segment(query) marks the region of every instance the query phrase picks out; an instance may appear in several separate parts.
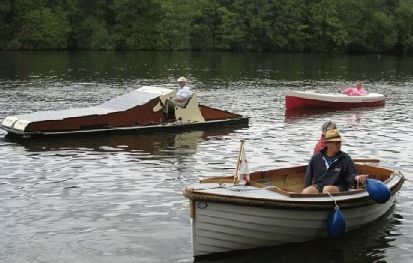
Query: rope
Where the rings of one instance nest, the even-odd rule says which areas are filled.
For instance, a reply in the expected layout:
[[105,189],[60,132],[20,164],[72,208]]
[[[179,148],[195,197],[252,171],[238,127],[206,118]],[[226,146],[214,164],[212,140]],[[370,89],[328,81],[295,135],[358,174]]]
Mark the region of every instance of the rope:
[[331,194],[332,193],[327,192],[327,193],[333,200],[335,204],[335,208],[339,208],[339,207],[335,199]]

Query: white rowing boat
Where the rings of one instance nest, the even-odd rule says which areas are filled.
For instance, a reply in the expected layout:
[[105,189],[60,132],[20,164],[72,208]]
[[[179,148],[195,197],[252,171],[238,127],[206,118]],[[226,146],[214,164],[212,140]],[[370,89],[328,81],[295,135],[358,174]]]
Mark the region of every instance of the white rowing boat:
[[233,184],[233,176],[216,177],[203,180],[186,188],[184,194],[190,201],[190,214],[192,225],[193,251],[194,256],[199,256],[236,250],[278,245],[293,242],[302,242],[327,237],[327,222],[329,215],[337,205],[340,209],[346,221],[348,232],[368,224],[382,216],[393,206],[396,194],[403,184],[404,178],[401,173],[374,165],[362,163],[355,163],[358,174],[369,174],[369,178],[381,181],[390,189],[390,199],[383,203],[374,202],[368,192],[364,188],[330,195],[326,194],[306,195],[300,193],[303,188],[306,166],[301,166],[254,172],[250,174],[250,184],[246,186]]

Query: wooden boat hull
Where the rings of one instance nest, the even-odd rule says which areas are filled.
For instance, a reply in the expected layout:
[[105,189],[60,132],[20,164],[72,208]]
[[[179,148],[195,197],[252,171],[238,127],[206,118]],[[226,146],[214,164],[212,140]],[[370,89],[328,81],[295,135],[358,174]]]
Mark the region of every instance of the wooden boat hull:
[[84,134],[108,134],[115,133],[117,134],[124,133],[145,134],[166,131],[177,132],[193,130],[206,130],[221,127],[221,128],[234,126],[241,127],[247,126],[249,122],[249,118],[245,117],[239,117],[241,118],[236,118],[220,120],[213,120],[200,123],[195,123],[175,122],[158,124],[154,125],[132,126],[110,127],[105,127],[85,129],[75,130],[51,131],[47,130],[43,131],[24,131],[2,127],[2,129],[8,132],[7,137],[27,138],[33,138],[49,136],[72,136]]
[[332,197],[326,194],[304,195],[296,191],[303,188],[303,176],[306,166],[287,168],[250,173],[252,186],[235,186],[230,183],[233,176],[207,179],[191,186],[185,190],[184,195],[190,199],[190,210],[192,230],[193,252],[195,256],[200,256],[242,249],[248,249],[266,246],[273,246],[287,243],[302,242],[327,237],[327,218],[337,203],[346,220],[348,232],[370,223],[383,215],[393,206],[395,199],[395,194],[402,186],[404,178],[401,174],[390,170],[357,163],[356,167],[359,173],[369,172],[370,177],[380,179],[391,189],[391,198],[383,204],[376,203],[371,199],[366,191],[362,189],[336,194]]
[[58,111],[46,111],[6,117],[1,124],[2,129],[15,136],[28,137],[75,134],[111,132],[153,132],[161,130],[177,130],[200,129],[212,126],[242,124],[248,123],[248,118],[236,114],[199,104],[195,94],[184,108],[176,107],[172,117],[165,114],[162,107],[165,103],[166,99],[174,96],[175,91],[166,88],[153,86],[145,86],[126,94],[122,95],[100,105],[86,108],[70,109]]
[[[193,206],[197,207],[192,223],[193,243],[193,250],[194,256],[199,256],[236,250],[280,245],[286,243],[303,242],[327,237],[326,223],[330,210],[313,211],[311,210],[295,210],[279,208],[270,209],[270,208],[234,205],[223,203],[199,201],[195,201]],[[384,205],[374,204],[366,207],[350,208],[345,208],[340,210],[343,214],[346,220],[349,231],[363,226],[379,218],[383,215],[390,209],[394,202],[394,197]],[[204,209],[198,208],[208,206]]]
[[354,108],[359,107],[379,107],[385,105],[385,99],[383,95],[375,93],[371,93],[365,96],[350,96],[343,94],[324,94],[320,93],[310,92],[290,91],[286,93],[285,100],[285,106],[286,110],[293,110],[303,108],[310,108],[314,109],[321,108],[346,109]]

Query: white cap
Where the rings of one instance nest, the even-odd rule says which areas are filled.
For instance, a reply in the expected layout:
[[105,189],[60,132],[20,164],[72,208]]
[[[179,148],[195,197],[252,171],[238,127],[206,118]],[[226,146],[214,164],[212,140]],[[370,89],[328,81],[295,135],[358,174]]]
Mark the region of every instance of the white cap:
[[180,79],[179,77],[177,81],[180,82],[187,82],[187,79],[184,77],[180,77]]

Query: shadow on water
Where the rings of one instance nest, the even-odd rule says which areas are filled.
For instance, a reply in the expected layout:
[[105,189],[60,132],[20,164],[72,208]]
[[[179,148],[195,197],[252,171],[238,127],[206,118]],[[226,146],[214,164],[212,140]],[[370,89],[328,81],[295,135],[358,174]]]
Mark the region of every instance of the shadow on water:
[[400,224],[401,215],[394,213],[394,205],[386,214],[369,225],[348,233],[344,239],[340,240],[324,239],[311,241],[303,243],[289,244],[272,247],[268,247],[217,254],[196,258],[194,262],[201,263],[262,262],[305,262],[309,263],[330,262],[353,262],[351,263],[379,262],[385,258],[385,249],[392,246],[390,243],[400,234],[394,233],[396,226]]
[[380,106],[376,107],[362,107],[351,109],[347,109],[325,108],[302,108],[289,110],[285,110],[285,122],[287,123],[291,123],[297,120],[302,119],[313,116],[326,117],[330,116],[331,114],[338,113],[358,113],[371,112],[383,107],[385,106]]
[[133,152],[138,151],[150,154],[162,154],[164,150],[172,148],[196,150],[198,142],[214,136],[225,136],[235,131],[235,127],[226,127],[213,130],[209,130],[173,133],[159,132],[151,134],[102,134],[67,136],[36,137],[32,139],[22,138],[6,135],[3,140],[6,142],[24,146],[27,151],[36,152],[55,150],[87,149],[99,152],[118,150]]

